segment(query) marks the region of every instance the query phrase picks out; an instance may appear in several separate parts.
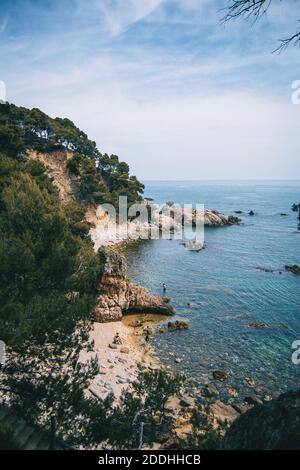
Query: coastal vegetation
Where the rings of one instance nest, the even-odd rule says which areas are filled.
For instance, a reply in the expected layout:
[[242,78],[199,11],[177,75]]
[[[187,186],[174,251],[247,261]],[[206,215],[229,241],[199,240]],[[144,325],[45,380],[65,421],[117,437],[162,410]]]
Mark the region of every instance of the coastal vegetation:
[[[140,201],[144,186],[134,177],[130,176],[128,165],[114,156],[101,155],[95,144],[69,120],[49,117],[39,110],[29,110],[5,103],[0,105],[0,337],[6,344],[6,363],[0,370],[0,403],[8,420],[0,425],[0,448],[23,448],[19,440],[18,429],[12,430],[9,424],[14,416],[48,437],[48,445],[52,440],[54,429],[58,448],[85,448],[139,449],[158,445],[162,448],[203,449],[217,449],[224,446],[223,435],[227,436],[228,418],[235,419],[239,413],[233,406],[218,402],[217,408],[225,413],[220,423],[212,412],[211,400],[217,397],[212,386],[193,392],[184,377],[159,367],[141,366],[135,380],[130,380],[118,399],[111,393],[102,395],[92,393],[90,384],[100,374],[98,357],[91,336],[93,321],[116,315],[116,309],[111,310],[110,295],[118,299],[117,318],[122,317],[123,311],[144,310],[150,302],[152,310],[172,314],[173,310],[167,298],[153,297],[145,288],[129,283],[122,257],[111,249],[109,256],[104,250],[95,251],[90,235],[91,224],[86,219],[87,211],[101,201],[116,204],[120,195],[127,196],[129,203]],[[33,151],[46,156],[49,160],[57,158],[58,151],[68,154],[66,169],[74,179],[80,188],[76,197],[62,201],[54,179],[43,162],[31,157]],[[205,211],[206,225],[215,227],[240,223],[239,219],[234,217],[229,219],[217,211]],[[183,319],[168,322],[166,329],[169,333],[188,329],[188,323]],[[215,370],[212,377],[222,383],[228,374],[222,370]],[[258,423],[264,408],[243,419],[247,421],[252,415]],[[284,269],[299,275],[299,266],[293,265]],[[263,329],[268,325],[253,322],[250,328]],[[238,434],[230,433],[226,442],[233,442]],[[188,427],[188,434],[179,434]],[[280,438],[274,445],[282,445]],[[26,443],[28,448],[31,444],[30,438]],[[123,347],[124,355],[129,348]],[[237,433],[242,436],[240,426]]]
[[28,150],[34,150],[38,152],[49,153],[60,150],[72,152],[72,156],[68,161],[68,168],[71,173],[78,177],[80,188],[80,200],[87,204],[112,203],[117,209],[119,196],[127,196],[130,204],[140,200],[145,186],[134,176],[130,176],[128,164],[120,161],[117,155],[102,155],[98,149],[95,142],[90,140],[84,132],[77,128],[73,122],[66,118],[51,118],[37,108],[31,110],[8,103],[3,103],[0,109],[0,153],[17,161],[21,161]]
[[[169,398],[179,393],[183,385],[183,378],[162,370],[143,370],[116,404],[112,393],[103,399],[87,394],[90,382],[99,372],[98,362],[95,356],[84,362],[80,360],[80,354],[94,350],[89,334],[92,324],[91,314],[97,297],[97,289],[103,274],[104,261],[101,252],[95,254],[89,234],[89,225],[85,220],[86,206],[109,197],[112,202],[121,194],[133,201],[139,199],[143,188],[136,178],[129,176],[129,167],[115,156],[101,155],[93,142],[69,120],[50,118],[38,110],[29,110],[8,104],[0,104],[0,111],[0,298],[0,337],[6,343],[7,359],[1,370],[0,381],[1,402],[29,424],[50,433],[54,419],[56,437],[71,446],[90,448],[103,442],[115,448],[135,448],[154,442],[163,429],[170,429],[170,421],[165,405]],[[50,154],[59,148],[72,151],[73,156],[69,161],[69,170],[79,178],[81,189],[79,200],[62,204],[57,191],[42,162],[28,158],[28,150]],[[7,435],[8,443],[16,442],[16,436]]]

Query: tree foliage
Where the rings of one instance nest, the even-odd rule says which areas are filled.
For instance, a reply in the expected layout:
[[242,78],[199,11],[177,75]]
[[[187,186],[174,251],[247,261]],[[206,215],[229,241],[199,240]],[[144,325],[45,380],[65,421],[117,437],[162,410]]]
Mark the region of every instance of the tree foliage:
[[78,129],[70,119],[51,118],[37,108],[31,110],[8,103],[0,104],[0,152],[7,156],[19,159],[30,149],[40,152],[47,152],[68,150],[74,154],[68,161],[68,170],[79,178],[81,200],[88,204],[111,203],[117,207],[119,194],[127,196],[130,204],[139,201],[144,190],[144,185],[139,182],[136,177],[129,174],[129,166],[124,162],[120,162],[116,155],[102,155],[96,147],[96,143],[90,140],[84,132]]

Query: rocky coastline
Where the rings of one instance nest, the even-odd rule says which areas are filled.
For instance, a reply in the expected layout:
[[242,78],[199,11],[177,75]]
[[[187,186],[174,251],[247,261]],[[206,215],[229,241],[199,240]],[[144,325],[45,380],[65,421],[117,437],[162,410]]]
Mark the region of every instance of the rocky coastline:
[[130,283],[127,278],[127,270],[125,258],[114,250],[102,249],[101,254],[104,261],[104,270],[101,282],[99,286],[99,292],[93,313],[93,317],[96,322],[105,323],[107,322],[120,321],[124,314],[135,313],[147,313],[165,315],[169,316],[175,313],[175,309],[169,304],[169,299],[163,297],[151,295],[147,289],[141,286]]

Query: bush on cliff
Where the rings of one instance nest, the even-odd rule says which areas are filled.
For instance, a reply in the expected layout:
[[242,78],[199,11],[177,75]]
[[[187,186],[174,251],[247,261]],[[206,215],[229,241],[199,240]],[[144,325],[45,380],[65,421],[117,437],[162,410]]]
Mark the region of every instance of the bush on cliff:
[[[46,429],[50,427],[50,415],[55,413],[58,434],[72,443],[85,442],[92,416],[106,414],[102,411],[110,404],[86,399],[85,392],[90,381],[97,372],[97,363],[92,360],[84,365],[79,362],[80,352],[89,349],[88,335],[90,326],[89,315],[94,303],[96,289],[102,272],[101,258],[94,253],[88,234],[89,227],[84,221],[84,210],[74,203],[63,207],[60,203],[57,192],[46,174],[43,165],[37,162],[16,161],[2,156],[0,162],[0,338],[5,341],[7,348],[7,361],[0,375],[1,401],[5,401],[30,423],[43,425]],[[98,443],[105,427],[93,434]]]

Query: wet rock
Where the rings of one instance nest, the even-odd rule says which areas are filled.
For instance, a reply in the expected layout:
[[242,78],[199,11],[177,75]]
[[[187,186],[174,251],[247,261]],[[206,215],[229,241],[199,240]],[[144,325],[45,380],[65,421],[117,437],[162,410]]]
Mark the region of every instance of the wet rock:
[[280,216],[287,216],[287,214],[285,213],[280,213]]
[[230,396],[235,398],[238,397],[238,393],[237,390],[236,390],[233,388],[230,387],[226,389],[227,392]]
[[255,214],[253,210],[250,210],[248,214],[250,216],[254,216]]
[[188,329],[189,328],[189,324],[187,321],[183,320],[175,320],[177,321],[168,322],[168,330],[170,331],[181,330]]
[[136,320],[134,321],[130,323],[129,322],[129,326],[134,328],[138,328],[143,326],[143,322],[139,320]]
[[272,400],[272,397],[270,395],[266,395],[263,397],[263,401],[266,402],[268,402]]
[[231,215],[229,216],[228,217],[228,225],[240,225],[241,219],[240,219],[237,217]]
[[213,398],[219,395],[219,392],[217,388],[212,384],[207,384],[206,386],[201,389],[201,393],[204,397],[209,398]]
[[300,207],[300,203],[298,204],[294,203],[292,207],[292,211],[297,212],[299,211]]
[[256,269],[263,272],[269,273],[273,273],[274,271],[274,270],[270,268],[258,267]]
[[175,358],[175,363],[179,364],[183,361],[182,360],[181,358]]
[[253,395],[254,396],[246,396],[244,400],[246,400],[244,401],[250,405],[260,405],[262,404],[262,400],[261,400],[257,397]]
[[247,325],[251,328],[256,329],[263,329],[267,327],[267,324],[264,323],[254,322]]
[[179,403],[181,407],[190,407],[194,406],[195,403],[193,398],[186,396],[181,398]]
[[249,377],[247,377],[246,376],[245,381],[249,386],[254,387],[256,383],[256,382],[253,378]]
[[287,264],[285,267],[285,270],[294,273],[292,274],[300,275],[300,266],[296,265],[288,266]]
[[221,370],[215,370],[217,371],[213,371],[213,377],[214,379],[219,381],[223,381],[229,376],[228,372]]
[[129,348],[124,346],[120,348],[120,352],[123,354],[129,354]]

